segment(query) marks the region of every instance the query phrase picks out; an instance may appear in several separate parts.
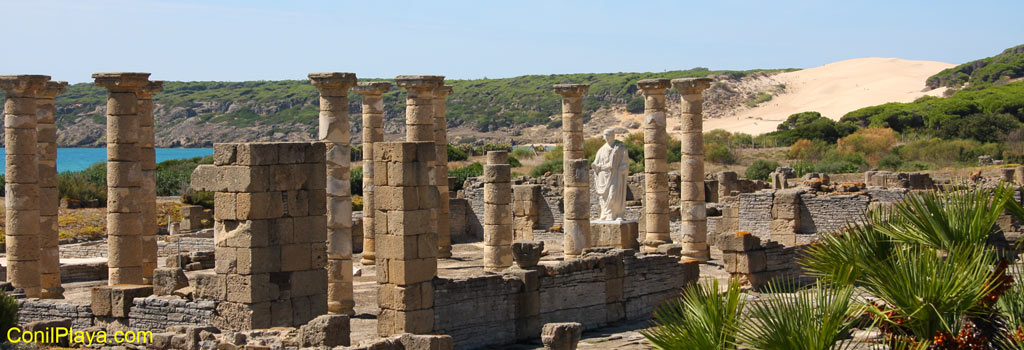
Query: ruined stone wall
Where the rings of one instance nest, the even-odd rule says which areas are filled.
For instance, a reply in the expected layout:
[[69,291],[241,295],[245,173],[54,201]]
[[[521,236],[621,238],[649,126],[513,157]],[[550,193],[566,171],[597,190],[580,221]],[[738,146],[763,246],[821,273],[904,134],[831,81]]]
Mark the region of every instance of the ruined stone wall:
[[72,326],[77,329],[83,329],[93,326],[93,315],[89,304],[72,304],[65,300],[53,299],[41,299],[31,298],[17,300],[19,304],[18,317],[19,315],[18,324],[23,325],[33,322],[67,318],[72,320]]
[[216,302],[209,300],[190,301],[175,297],[154,297],[135,298],[129,314],[130,320],[129,324],[131,328],[139,330],[162,331],[171,326],[206,326],[213,323],[216,307]]
[[512,270],[499,275],[454,279],[434,279],[434,333],[451,335],[458,348],[472,348],[488,345],[513,343],[518,339],[532,339],[540,335],[540,325],[552,322],[581,322],[585,329],[594,329],[616,321],[646,319],[657,306],[667,298],[677,296],[683,287],[698,279],[698,266],[694,263],[680,264],[678,257],[663,255],[645,255],[631,251],[611,250],[584,255],[580,260],[543,266],[540,270]]
[[799,233],[810,234],[835,231],[841,229],[852,220],[857,220],[862,217],[871,199],[868,195],[841,195],[823,196],[806,193],[801,196],[801,216]]
[[[107,257],[108,250],[106,241],[95,241],[82,243],[63,245],[60,246],[60,257],[63,259],[76,258],[84,258]],[[214,242],[213,238],[195,237],[180,237],[182,252],[214,251]],[[177,242],[166,242],[161,240],[157,241],[158,247],[158,256],[162,257],[176,255],[178,247]]]
[[738,231],[749,232],[759,237],[768,237],[770,234],[770,226],[772,219],[771,210],[773,203],[774,196],[773,192],[758,192],[754,193],[744,193],[739,195],[739,203],[737,204],[739,208],[738,227]]

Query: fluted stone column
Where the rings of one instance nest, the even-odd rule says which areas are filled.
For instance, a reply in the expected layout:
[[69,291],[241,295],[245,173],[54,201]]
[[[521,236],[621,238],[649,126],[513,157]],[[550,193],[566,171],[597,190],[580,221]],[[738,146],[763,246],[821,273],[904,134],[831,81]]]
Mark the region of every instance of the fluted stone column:
[[555,84],[554,88],[555,92],[563,96],[562,107],[563,165],[563,230],[564,234],[563,247],[566,259],[578,258],[589,245],[590,233],[589,166],[585,158],[584,149],[582,96],[589,88],[589,84]]
[[149,73],[93,73],[96,84],[108,89],[107,108],[107,180],[108,192],[107,209],[108,265],[109,285],[128,284],[143,284],[142,249],[143,214],[142,209],[142,182],[137,94],[149,84]]
[[645,99],[645,114],[643,123],[644,139],[644,154],[645,162],[644,175],[645,179],[644,198],[645,227],[646,235],[644,242],[644,252],[656,252],[659,245],[671,243],[670,230],[669,192],[667,176],[668,163],[667,156],[668,135],[666,125],[667,117],[665,91],[672,86],[669,79],[647,79],[639,81],[637,85]]
[[[433,75],[400,75],[395,78],[396,84],[400,87],[407,90],[406,111],[406,142],[431,142],[436,144],[434,112],[434,94],[443,85],[444,77]],[[430,209],[430,221],[425,223],[433,234],[437,235],[438,223],[438,205]],[[432,186],[439,188],[434,175],[436,156],[425,162],[429,168],[429,180]],[[446,177],[443,183],[447,184]]]
[[709,247],[707,241],[707,228],[704,185],[704,153],[702,129],[702,92],[710,87],[711,79],[705,78],[682,78],[672,80],[672,84],[680,93],[682,97],[681,136],[681,182],[680,186],[681,194],[681,203],[682,259],[706,262],[709,257]]
[[360,262],[364,265],[374,265],[376,252],[373,227],[375,214],[374,187],[373,179],[374,175],[373,155],[374,143],[383,142],[383,128],[384,106],[381,95],[391,89],[390,82],[360,82],[354,88],[354,92],[363,95],[362,109],[363,141],[362,148],[363,158],[363,250]]
[[514,238],[514,233],[512,204],[511,167],[508,163],[508,151],[489,151],[486,156],[487,164],[483,167],[484,189],[484,270],[488,272],[500,272],[512,266],[513,261],[511,244]]
[[434,173],[431,181],[437,186],[439,194],[439,201],[437,209],[437,227],[439,251],[438,258],[450,258],[452,247],[451,243],[448,177],[446,103],[446,98],[452,91],[452,87],[448,84],[435,89],[433,111],[435,131],[436,161]]
[[40,264],[40,216],[38,192],[39,167],[37,163],[37,95],[51,77],[43,75],[0,75],[0,88],[6,93],[4,113],[5,149],[6,160],[5,187],[6,193],[5,200],[6,212],[5,237],[7,268],[7,279],[14,287],[23,289],[26,296],[36,298],[41,297]]
[[37,96],[37,154],[39,174],[38,178],[40,225],[39,231],[40,253],[40,280],[42,298],[63,298],[63,290],[60,280],[59,244],[58,216],[59,206],[59,195],[57,187],[57,172],[56,168],[57,152],[54,97],[66,90],[67,82],[49,81]]
[[318,138],[326,144],[327,176],[327,217],[328,296],[328,311],[332,313],[354,315],[354,304],[352,253],[352,212],[350,178],[350,125],[348,111],[348,91],[356,82],[355,73],[309,73],[310,82],[319,89],[320,97],[319,130]]
[[140,201],[142,211],[143,229],[141,236],[142,246],[142,275],[144,284],[152,284],[153,273],[157,266],[158,251],[157,246],[157,236],[159,229],[157,222],[155,139],[153,94],[162,91],[163,81],[151,81],[137,93],[138,103],[139,143],[142,178],[142,197]]

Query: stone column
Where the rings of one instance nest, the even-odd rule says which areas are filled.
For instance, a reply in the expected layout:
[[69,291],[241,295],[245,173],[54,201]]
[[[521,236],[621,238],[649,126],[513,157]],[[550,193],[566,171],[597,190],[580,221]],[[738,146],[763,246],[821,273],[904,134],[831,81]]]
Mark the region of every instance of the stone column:
[[644,136],[644,154],[645,162],[644,175],[645,179],[644,198],[645,227],[646,235],[643,248],[645,252],[656,252],[659,245],[671,243],[669,220],[670,215],[669,204],[669,193],[667,173],[668,166],[667,153],[668,136],[666,125],[667,120],[665,91],[672,86],[669,79],[646,79],[639,81],[637,85],[645,99],[645,115],[643,124]]
[[60,201],[57,186],[57,172],[56,167],[57,153],[54,97],[66,90],[67,82],[48,81],[37,97],[37,151],[39,175],[38,179],[39,197],[40,229],[39,228],[41,294],[43,298],[63,298],[63,290],[60,279],[58,214]]
[[706,262],[709,258],[709,246],[707,242],[707,226],[704,187],[704,156],[702,128],[702,92],[710,87],[711,79],[705,78],[681,78],[672,80],[672,84],[680,93],[682,97],[681,135],[681,181],[680,185],[681,193],[681,203],[682,259]]
[[384,106],[381,95],[391,89],[391,83],[383,82],[360,82],[354,88],[354,92],[363,95],[362,110],[363,139],[362,148],[363,170],[362,168],[363,184],[363,250],[360,262],[364,265],[375,265],[374,219],[375,207],[373,194],[374,190],[373,179],[375,173],[373,165],[373,155],[374,143],[383,142],[383,128]]
[[[406,111],[406,142],[431,142],[436,144],[435,137],[436,126],[434,116],[434,94],[443,85],[444,77],[433,75],[400,75],[395,78],[396,84],[400,87],[407,90]],[[430,219],[425,224],[430,226],[430,231],[436,234],[438,227],[438,211],[436,207],[431,209]],[[436,156],[427,162],[427,166],[431,169],[429,178],[430,184],[440,189],[439,182],[435,182],[434,169],[437,160]],[[445,177],[444,184],[448,182]]]
[[452,248],[450,226],[450,215],[448,177],[446,103],[446,98],[452,91],[452,87],[448,84],[435,89],[433,111],[435,131],[436,161],[434,173],[431,181],[437,186],[439,194],[439,201],[437,211],[437,227],[439,250],[438,258],[450,258]]
[[312,84],[318,88],[320,93],[319,140],[325,143],[327,168],[327,222],[328,292],[328,311],[332,313],[354,315],[354,309],[352,254],[352,214],[350,175],[350,132],[348,91],[356,82],[355,73],[312,73],[308,75]]
[[43,75],[0,75],[0,89],[5,90],[4,126],[6,165],[5,187],[6,225],[5,238],[7,265],[7,278],[15,288],[22,288],[26,296],[32,298],[41,297],[40,263],[40,209],[38,195],[39,166],[37,162],[37,95],[51,77]]
[[381,311],[377,320],[378,334],[383,337],[401,333],[425,334],[432,331],[434,320],[432,279],[437,275],[437,236],[433,225],[426,225],[438,201],[437,188],[429,182],[432,169],[428,164],[434,160],[435,144],[431,142],[381,142],[374,145],[374,160],[377,173],[374,179],[376,203],[375,239],[378,248],[376,258],[378,286],[377,298]]
[[488,272],[500,272],[512,266],[513,260],[511,246],[514,237],[513,228],[513,216],[511,202],[512,197],[511,176],[511,168],[508,162],[508,151],[488,151],[487,156],[487,163],[483,169],[484,186],[484,270]]
[[157,236],[159,229],[157,222],[155,136],[154,108],[153,95],[162,90],[163,81],[151,81],[145,87],[137,92],[139,134],[138,141],[140,152],[140,157],[142,180],[142,196],[140,200],[143,229],[141,234],[142,250],[142,275],[144,284],[152,284],[153,273],[157,266],[158,251],[157,246]]
[[563,164],[563,182],[564,186],[563,223],[564,236],[563,247],[566,259],[578,258],[585,248],[589,247],[590,229],[589,168],[584,152],[582,96],[589,88],[589,84],[554,84],[555,92],[563,96],[562,106]]
[[149,73],[93,73],[96,84],[108,89],[107,108],[107,180],[108,192],[107,209],[108,265],[109,285],[128,284],[143,285],[142,248],[143,215],[142,210],[142,177],[140,160],[138,102],[137,94],[149,84]]

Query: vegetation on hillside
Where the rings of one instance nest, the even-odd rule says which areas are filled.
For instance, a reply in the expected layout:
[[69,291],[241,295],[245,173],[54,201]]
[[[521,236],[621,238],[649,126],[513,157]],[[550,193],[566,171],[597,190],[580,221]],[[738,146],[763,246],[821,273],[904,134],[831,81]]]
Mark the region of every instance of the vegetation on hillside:
[[928,78],[925,85],[930,89],[941,87],[946,87],[958,89],[967,85],[966,89],[979,89],[1009,81],[1013,79],[1024,77],[1024,44],[1004,50],[1001,54],[994,56],[977,60],[946,69]]

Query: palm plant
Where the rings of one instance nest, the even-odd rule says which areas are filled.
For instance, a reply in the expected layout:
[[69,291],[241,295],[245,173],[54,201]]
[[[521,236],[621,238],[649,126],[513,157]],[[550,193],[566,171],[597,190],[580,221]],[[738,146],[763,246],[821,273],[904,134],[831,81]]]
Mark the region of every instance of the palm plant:
[[999,341],[1003,349],[1015,349],[1024,350],[1024,284],[1019,283],[1019,279],[1023,277],[1020,265],[1012,265],[1009,269],[1010,274],[1017,282],[1010,285],[999,298],[996,303],[996,310],[1001,317],[1005,320],[1006,329]]
[[767,289],[768,293],[763,301],[751,302],[748,307],[749,313],[746,325],[739,333],[738,338],[753,349],[770,350],[816,350],[845,349],[852,346],[852,342],[843,342],[857,321],[857,317],[863,312],[863,307],[857,304],[853,297],[853,287],[832,288],[823,284],[819,284],[809,289],[793,293],[780,293],[779,285],[770,285]]
[[891,255],[894,248],[893,240],[874,228],[871,222],[883,222],[885,213],[881,211],[872,211],[867,214],[869,218],[866,223],[850,223],[843,231],[823,234],[820,240],[809,249],[805,251],[801,264],[805,267],[809,274],[823,281],[838,285],[852,285],[860,281],[866,271],[866,263],[887,259]]
[[718,281],[713,278],[705,282],[694,284],[685,289],[681,298],[668,301],[660,306],[655,313],[654,327],[640,332],[659,349],[702,350],[725,349],[736,349],[735,339],[738,321],[744,305],[741,296],[741,291],[738,281],[731,279],[725,292],[720,294]]

